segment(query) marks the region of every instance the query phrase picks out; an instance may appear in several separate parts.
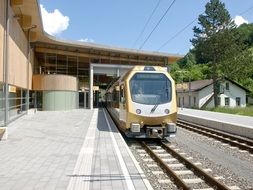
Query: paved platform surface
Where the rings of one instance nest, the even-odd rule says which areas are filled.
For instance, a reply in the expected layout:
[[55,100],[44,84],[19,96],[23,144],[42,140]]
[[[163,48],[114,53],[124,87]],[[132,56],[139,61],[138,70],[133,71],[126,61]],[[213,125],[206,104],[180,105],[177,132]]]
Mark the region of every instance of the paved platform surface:
[[182,108],[184,109],[178,108],[179,118],[184,119],[189,119],[193,118],[193,120],[197,122],[195,123],[202,122],[204,122],[199,124],[208,125],[211,127],[213,126],[219,129],[236,134],[244,136],[251,138],[253,138],[253,117],[236,115],[234,114],[230,114],[222,113],[207,111],[192,109]]
[[93,110],[79,110],[59,112],[38,112],[34,115],[27,115],[17,120],[8,127],[8,140],[4,141],[0,141],[0,189],[3,190],[15,189],[19,190],[40,189],[54,190],[67,189],[102,189],[106,190],[115,189],[151,189],[141,170],[135,164],[120,135],[110,119],[106,117],[106,113],[102,110],[95,109]]

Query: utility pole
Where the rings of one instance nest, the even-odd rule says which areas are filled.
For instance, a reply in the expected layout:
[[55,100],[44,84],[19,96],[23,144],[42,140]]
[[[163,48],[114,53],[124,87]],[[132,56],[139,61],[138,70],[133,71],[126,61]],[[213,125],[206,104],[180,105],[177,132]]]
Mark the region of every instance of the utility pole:
[[189,75],[189,79],[188,83],[189,81],[188,87],[189,93],[188,91],[189,95],[189,107],[191,108],[192,107],[191,104],[191,94],[192,96],[191,87],[191,75]]

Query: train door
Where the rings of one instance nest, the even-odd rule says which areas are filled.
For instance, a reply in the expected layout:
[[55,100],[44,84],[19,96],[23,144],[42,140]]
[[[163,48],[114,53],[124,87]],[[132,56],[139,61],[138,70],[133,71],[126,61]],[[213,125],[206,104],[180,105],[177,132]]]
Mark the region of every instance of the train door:
[[119,115],[120,116],[119,119],[121,121],[126,122],[126,106],[125,91],[125,86],[124,84],[120,84],[120,97],[119,110],[120,108]]

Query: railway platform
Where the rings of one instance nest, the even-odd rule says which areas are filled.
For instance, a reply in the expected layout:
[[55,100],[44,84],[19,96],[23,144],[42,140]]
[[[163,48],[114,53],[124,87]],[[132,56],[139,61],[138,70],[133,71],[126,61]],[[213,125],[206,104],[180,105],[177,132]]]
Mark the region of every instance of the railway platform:
[[92,110],[83,110],[44,112],[38,112],[33,115],[27,115],[20,118],[8,126],[8,139],[0,142],[0,184],[1,190],[17,189],[21,190],[38,189],[56,190],[65,189],[71,190],[86,189],[90,189],[94,190],[101,189],[105,190],[122,189],[152,189],[152,188],[127,146],[125,142],[107,113],[102,109],[96,109]]
[[183,108],[178,108],[178,118],[184,120],[213,128],[237,135],[238,135],[252,139],[253,139],[253,117],[243,116],[231,114],[222,113],[207,111],[193,109]]

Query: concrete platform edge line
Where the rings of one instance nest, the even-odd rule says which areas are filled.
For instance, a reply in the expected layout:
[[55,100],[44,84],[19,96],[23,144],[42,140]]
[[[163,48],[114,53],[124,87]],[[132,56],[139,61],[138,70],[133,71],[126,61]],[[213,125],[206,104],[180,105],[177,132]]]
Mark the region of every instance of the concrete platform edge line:
[[130,175],[129,174],[128,170],[122,156],[118,146],[115,138],[112,132],[112,130],[107,117],[105,112],[103,108],[103,111],[106,121],[107,124],[109,129],[111,138],[113,143],[114,148],[120,164],[122,170],[124,175],[125,181],[126,179],[127,186],[129,190],[135,190],[135,188],[132,180]]
[[93,114],[92,117],[84,142],[80,151],[79,154],[74,170],[68,185],[68,190],[85,189],[89,189],[90,181],[90,176],[89,176],[91,172],[92,162],[94,150],[94,144],[95,134],[97,126],[98,114],[98,110],[96,109]]
[[[122,141],[129,155],[134,163],[134,164],[140,175],[144,183],[148,190],[153,190],[153,188],[150,183],[149,180],[147,180],[145,175],[144,174],[143,170],[142,170],[134,156],[128,147],[125,141],[120,133],[119,134],[120,138]],[[119,132],[117,128],[115,129]],[[106,116],[106,113],[105,114]]]

